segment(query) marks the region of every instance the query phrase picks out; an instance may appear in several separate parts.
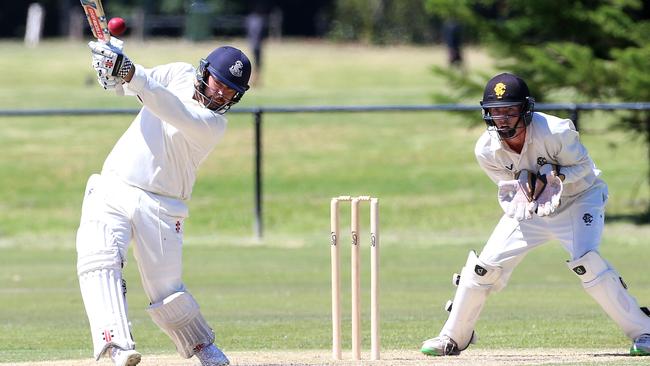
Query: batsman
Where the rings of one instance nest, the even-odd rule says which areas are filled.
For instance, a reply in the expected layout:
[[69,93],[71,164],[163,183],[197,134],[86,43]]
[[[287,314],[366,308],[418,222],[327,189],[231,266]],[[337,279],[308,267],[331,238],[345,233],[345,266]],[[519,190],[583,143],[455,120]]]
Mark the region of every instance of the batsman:
[[197,302],[181,279],[184,219],[188,216],[187,202],[190,198],[199,167],[223,136],[227,123],[224,113],[240,100],[248,88],[251,64],[247,56],[237,48],[226,46],[217,48],[199,62],[198,71],[190,64],[178,62],[149,68],[133,63],[122,50],[122,42],[111,38],[110,42],[89,42],[92,62],[100,86],[111,92],[123,87],[125,95],[135,97],[144,105],[128,128],[117,142],[106,159],[100,174],[92,174],[87,183],[76,241],[78,277],[82,296],[89,321],[95,359],[108,355],[117,366],[132,366],[140,363],[141,355],[136,349],[127,313],[126,288],[123,272],[130,243],[134,241],[134,253],[144,290],[150,303],[147,310],[152,319],[173,342],[178,353],[185,358],[197,357],[203,366],[225,366],[230,361],[215,344],[215,333],[203,316]]
[[630,355],[650,355],[650,314],[646,308],[641,308],[627,290],[627,286],[612,264],[603,258],[599,251],[604,222],[604,210],[608,197],[608,190],[571,120],[534,111],[534,101],[524,80],[510,73],[503,73],[492,78],[486,85],[481,105],[487,128],[475,145],[475,154],[480,166],[498,188],[498,201],[505,212],[479,255],[471,251],[460,274],[453,277],[457,288],[453,301],[448,303],[449,317],[437,337],[424,341],[421,350],[424,354],[435,356],[457,355],[477,339],[474,329],[489,294],[499,291],[505,287],[514,269],[531,250],[551,240],[558,240],[569,255],[567,266],[577,277],[584,289],[602,308],[632,342]]

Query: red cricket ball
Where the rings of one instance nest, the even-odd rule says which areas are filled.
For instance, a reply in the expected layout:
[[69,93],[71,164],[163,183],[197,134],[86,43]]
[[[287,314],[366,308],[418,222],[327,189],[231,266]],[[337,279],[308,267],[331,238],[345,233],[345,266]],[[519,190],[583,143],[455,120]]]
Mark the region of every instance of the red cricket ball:
[[119,36],[123,34],[125,32],[126,28],[126,24],[123,18],[119,17],[113,17],[108,23],[108,28],[112,36]]

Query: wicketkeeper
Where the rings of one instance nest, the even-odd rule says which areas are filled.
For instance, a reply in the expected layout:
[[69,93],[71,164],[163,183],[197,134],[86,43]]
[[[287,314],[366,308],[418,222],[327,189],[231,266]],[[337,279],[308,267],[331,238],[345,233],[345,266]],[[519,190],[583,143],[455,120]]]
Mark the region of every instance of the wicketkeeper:
[[498,187],[498,201],[505,212],[480,254],[471,251],[459,277],[454,278],[458,288],[452,303],[448,305],[449,317],[438,336],[424,342],[420,351],[431,356],[459,355],[475,338],[474,328],[488,295],[505,287],[514,269],[523,259],[528,252],[550,240],[559,240],[569,255],[568,267],[577,276],[585,290],[632,341],[631,355],[650,355],[650,317],[647,308],[641,308],[629,293],[625,283],[613,266],[600,255],[599,249],[604,222],[604,210],[608,195],[607,185],[599,177],[600,173],[581,142],[572,121],[534,111],[534,101],[525,82],[515,75],[504,73],[494,77],[487,83],[481,103],[487,128],[476,144],[475,152],[479,165]]
[[198,70],[186,63],[172,63],[148,69],[133,63],[122,51],[121,42],[112,39],[111,43],[91,42],[92,64],[97,73],[99,85],[108,90],[124,89],[124,94],[138,97],[143,107],[107,157],[100,174],[94,174],[88,179],[76,242],[78,257],[77,267],[81,291],[90,326],[95,359],[107,355],[119,366],[132,366],[140,363],[141,355],[136,351],[127,314],[126,285],[122,275],[130,242],[134,240],[134,253],[144,290],[150,303],[147,310],[153,320],[171,339],[180,355],[185,358],[196,356],[204,366],[229,365],[229,360],[215,345],[215,334],[200,312],[199,306],[181,279],[184,220],[188,215],[187,202],[190,198],[199,167],[223,136],[227,121],[223,114],[247,92],[251,68],[249,58],[238,49],[226,46],[217,48],[199,63]]

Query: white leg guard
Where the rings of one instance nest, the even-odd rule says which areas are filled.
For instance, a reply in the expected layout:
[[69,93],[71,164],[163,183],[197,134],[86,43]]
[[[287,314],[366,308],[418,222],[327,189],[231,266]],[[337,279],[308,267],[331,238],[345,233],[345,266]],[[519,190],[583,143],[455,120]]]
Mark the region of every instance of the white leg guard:
[[569,267],[581,280],[586,291],[603,309],[608,315],[623,331],[629,338],[634,339],[645,333],[650,333],[650,318],[640,309],[635,298],[628,293],[626,285],[616,271],[595,251],[591,251],[575,261],[567,262]]
[[[94,350],[94,355],[97,360],[112,346],[127,350],[135,349],[135,344],[131,335],[127,317],[126,284],[122,277],[122,258],[116,246],[110,245],[111,237],[110,233],[104,224],[94,221],[83,223],[79,230],[77,236],[78,261],[77,266],[79,281],[83,300],[90,324]],[[105,242],[99,243],[101,237],[105,238]]]
[[491,266],[486,264],[479,260],[474,251],[470,251],[467,262],[461,272],[457,290],[454,298],[449,317],[440,333],[440,336],[446,335],[454,340],[461,351],[468,347],[473,338],[474,328],[488,295],[501,276],[501,268],[496,266]]
[[199,306],[192,296],[187,292],[177,292],[165,298],[162,302],[151,305],[147,310],[153,320],[172,340],[175,345],[177,350],[182,357],[189,358],[193,356],[197,351],[196,347],[205,344],[210,344],[214,342],[215,338],[214,331],[210,328],[200,312]]

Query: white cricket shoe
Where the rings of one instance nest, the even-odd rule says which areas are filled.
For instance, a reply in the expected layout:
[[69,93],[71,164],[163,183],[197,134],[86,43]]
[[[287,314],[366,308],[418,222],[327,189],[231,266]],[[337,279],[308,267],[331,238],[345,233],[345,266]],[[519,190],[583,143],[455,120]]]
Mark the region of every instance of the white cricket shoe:
[[229,360],[221,350],[213,344],[203,345],[197,347],[195,355],[200,361],[202,366],[227,366],[230,364]]
[[447,336],[443,335],[424,341],[421,348],[421,352],[427,355],[432,356],[450,356],[459,355],[460,351],[457,344],[454,340]]
[[123,350],[116,347],[112,347],[110,352],[110,356],[116,366],[134,366],[140,363],[141,359],[141,354],[134,350]]
[[635,339],[634,338],[633,344],[630,350],[630,354],[633,356],[650,356],[650,334],[643,334]]

